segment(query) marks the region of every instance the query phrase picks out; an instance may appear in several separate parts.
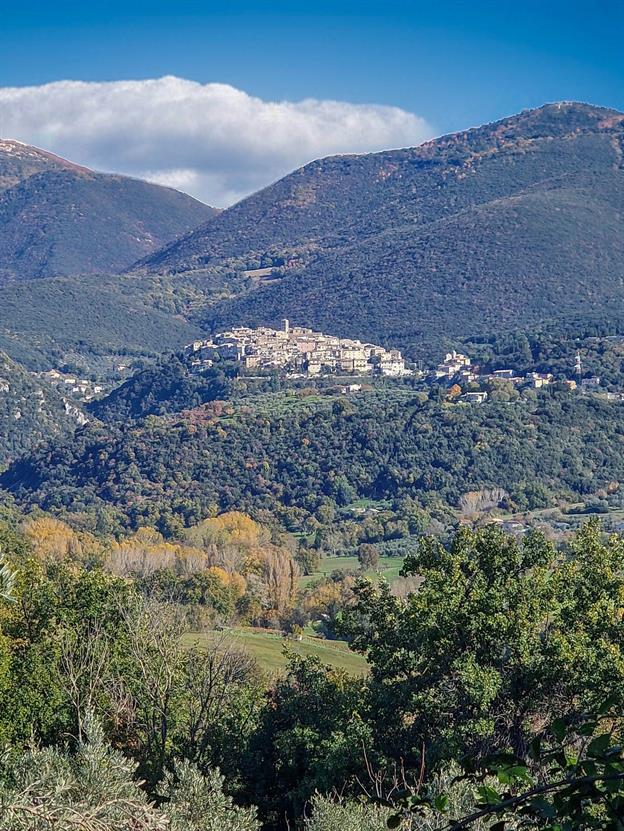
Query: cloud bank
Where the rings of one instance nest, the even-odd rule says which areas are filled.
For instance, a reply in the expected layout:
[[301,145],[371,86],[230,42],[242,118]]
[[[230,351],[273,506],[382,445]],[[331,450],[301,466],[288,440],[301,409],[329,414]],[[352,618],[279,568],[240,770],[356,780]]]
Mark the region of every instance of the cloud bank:
[[213,206],[227,206],[313,159],[336,153],[355,153],[415,145],[431,137],[433,131],[423,118],[399,108],[310,99],[297,102],[272,102],[253,97],[229,85],[215,83],[203,84],[171,76],[150,80],[97,83],[64,81],[29,87],[0,87],[0,137],[16,139],[48,150],[94,169],[136,176],[183,190]]

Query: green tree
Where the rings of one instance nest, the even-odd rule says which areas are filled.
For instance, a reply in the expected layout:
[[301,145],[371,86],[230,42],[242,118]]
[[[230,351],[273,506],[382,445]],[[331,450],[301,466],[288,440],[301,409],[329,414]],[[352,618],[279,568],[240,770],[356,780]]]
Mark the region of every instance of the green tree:
[[165,780],[162,796],[166,801],[160,808],[153,803],[136,778],[136,763],[108,745],[101,726],[91,712],[85,716],[85,739],[80,742],[75,755],[52,748],[46,749],[33,748],[4,759],[0,779],[0,831],[134,831],[259,831],[254,809],[238,808],[223,791],[224,778],[216,771],[211,771],[204,777],[188,762],[181,763]]
[[[484,827],[499,831],[516,828],[536,828],[542,831],[586,831],[591,828],[612,831],[621,828],[624,821],[624,753],[621,743],[623,722],[621,709],[612,709],[608,701],[603,704],[598,713],[559,718],[532,739],[526,754],[496,753],[481,759],[464,758],[462,775],[456,776],[445,788],[409,789],[395,801],[396,808],[387,819],[387,827],[407,829],[415,826],[421,829],[433,825],[441,831],[476,831]],[[472,804],[464,798],[458,806],[456,785],[460,784],[472,794]]]
[[258,805],[263,818],[271,824],[288,817],[291,824],[302,814],[305,804],[317,790],[327,793],[364,770],[364,749],[370,745],[369,731],[358,712],[362,695],[362,681],[324,666],[316,658],[305,658],[293,655],[286,676],[278,681],[271,694],[270,705],[263,710],[257,730],[251,742],[245,772],[247,783],[253,783],[249,799]]
[[428,765],[469,752],[477,757],[496,748],[510,748],[519,754],[525,751],[533,725],[583,706],[593,706],[597,697],[611,694],[622,700],[624,689],[624,630],[621,623],[624,600],[624,540],[614,537],[605,542],[596,526],[585,527],[565,557],[540,535],[530,534],[521,542],[491,526],[477,531],[461,530],[448,547],[433,539],[423,539],[417,553],[408,557],[402,574],[422,577],[422,588],[403,600],[393,597],[387,585],[362,581],[356,589],[357,603],[345,616],[343,627],[355,649],[367,655],[372,668],[368,702],[379,745],[396,758],[401,756],[417,766],[425,753]]

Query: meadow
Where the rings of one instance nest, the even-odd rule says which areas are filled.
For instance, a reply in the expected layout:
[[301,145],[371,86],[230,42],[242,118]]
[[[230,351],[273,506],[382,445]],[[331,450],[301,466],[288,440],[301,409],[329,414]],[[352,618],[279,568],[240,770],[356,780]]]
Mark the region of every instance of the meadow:
[[[368,665],[363,657],[350,651],[348,645],[342,641],[330,641],[304,635],[300,641],[287,637],[280,633],[243,627],[226,631],[227,641],[252,655],[261,667],[271,673],[279,674],[286,668],[290,654],[317,657],[324,663],[336,669],[344,670],[354,675],[367,675]],[[210,631],[187,634],[184,639],[189,646],[210,646],[223,637],[223,632]]]

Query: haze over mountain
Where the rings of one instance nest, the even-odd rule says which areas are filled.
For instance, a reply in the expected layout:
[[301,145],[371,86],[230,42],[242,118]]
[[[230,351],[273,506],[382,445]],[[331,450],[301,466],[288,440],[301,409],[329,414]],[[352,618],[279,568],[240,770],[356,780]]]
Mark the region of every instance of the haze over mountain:
[[78,274],[120,271],[134,261],[193,228],[213,215],[213,209],[178,191],[127,177],[93,172],[40,149],[3,139],[0,143],[0,283],[12,280]]
[[283,317],[329,331],[397,344],[416,352],[426,342],[439,346],[444,339],[571,315],[612,311],[624,300],[624,114],[581,103],[551,104],[489,125],[438,139],[415,148],[357,156],[334,156],[311,163],[227,210],[208,223],[138,263],[137,272],[197,275],[225,264],[237,271],[269,264],[281,265],[277,279],[256,278],[249,290],[235,299],[205,308],[201,321],[210,328],[232,323],[275,324]]

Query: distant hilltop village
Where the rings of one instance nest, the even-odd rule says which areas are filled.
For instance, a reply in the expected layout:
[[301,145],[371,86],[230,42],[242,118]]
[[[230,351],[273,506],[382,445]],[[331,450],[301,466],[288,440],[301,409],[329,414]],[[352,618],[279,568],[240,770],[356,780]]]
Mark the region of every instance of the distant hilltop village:
[[213,340],[198,340],[186,347],[185,353],[190,359],[191,366],[210,366],[216,357],[239,361],[248,369],[273,370],[277,369],[294,373],[302,373],[314,376],[328,371],[352,374],[374,374],[392,377],[398,377],[413,374],[407,367],[400,351],[395,349],[388,350],[378,345],[324,334],[307,328],[291,326],[288,320],[284,318],[282,328],[277,330],[266,327],[255,329],[240,327],[214,336]]
[[[595,376],[583,377],[580,353],[576,357],[574,379],[563,377],[556,379],[552,372],[525,371],[522,375],[509,368],[489,369],[473,364],[471,358],[454,350],[446,354],[443,361],[434,368],[423,371],[408,368],[400,351],[357,340],[330,335],[291,325],[285,318],[281,329],[238,327],[216,335],[210,340],[197,340],[185,347],[185,356],[191,369],[199,371],[212,366],[214,361],[222,359],[238,361],[248,370],[278,371],[291,377],[318,376],[333,374],[364,375],[395,378],[414,375],[427,386],[440,386],[446,389],[448,399],[466,403],[482,403],[495,393],[493,400],[513,387],[521,389],[542,389],[557,383],[571,391],[578,389],[582,393],[601,393],[601,379]],[[624,392],[604,392],[604,397],[610,400],[624,400]],[[354,384],[349,390],[362,389]]]

